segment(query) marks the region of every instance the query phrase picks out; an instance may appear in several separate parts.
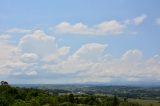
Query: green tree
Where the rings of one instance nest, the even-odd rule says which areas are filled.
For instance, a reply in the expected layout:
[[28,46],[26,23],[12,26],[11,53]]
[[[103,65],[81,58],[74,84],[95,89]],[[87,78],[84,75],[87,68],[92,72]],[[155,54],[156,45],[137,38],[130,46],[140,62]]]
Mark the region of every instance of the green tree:
[[119,101],[116,95],[115,97],[114,95],[113,102],[112,106],[118,106],[119,105]]
[[14,104],[11,106],[31,106],[31,104],[29,103],[24,102],[26,101],[20,100],[16,100]]
[[124,99],[124,102],[127,102],[128,100],[128,98],[126,96]]
[[6,98],[2,97],[0,97],[0,106],[9,106],[9,103]]
[[71,94],[69,96],[69,102],[74,103],[74,96],[75,95]]
[[8,82],[6,81],[1,81],[1,85],[3,86],[6,85],[4,86],[8,85]]
[[31,106],[40,106],[40,104],[38,100],[38,99],[35,98],[30,101]]

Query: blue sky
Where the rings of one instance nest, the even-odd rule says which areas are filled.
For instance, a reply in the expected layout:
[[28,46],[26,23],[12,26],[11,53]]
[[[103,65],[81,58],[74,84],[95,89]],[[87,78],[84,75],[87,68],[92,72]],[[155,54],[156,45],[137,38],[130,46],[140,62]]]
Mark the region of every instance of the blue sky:
[[160,64],[160,35],[160,15],[159,10],[160,0],[142,0],[140,1],[136,0],[132,1],[126,0],[72,0],[64,1],[56,0],[52,1],[48,0],[29,0],[25,1],[19,0],[2,0],[0,4],[0,65],[1,69],[0,74],[0,80],[6,80],[12,83],[84,83],[88,82],[109,83],[120,83],[120,84],[133,82],[137,83],[146,82],[150,83],[153,82],[160,82],[160,70],[159,72]]

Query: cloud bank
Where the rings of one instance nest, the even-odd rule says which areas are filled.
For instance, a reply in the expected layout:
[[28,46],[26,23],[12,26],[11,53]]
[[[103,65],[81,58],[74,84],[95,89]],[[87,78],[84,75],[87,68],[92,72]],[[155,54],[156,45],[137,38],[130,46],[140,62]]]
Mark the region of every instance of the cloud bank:
[[[132,49],[128,50],[119,57],[113,57],[110,53],[106,52],[109,47],[107,44],[95,43],[88,43],[84,44],[78,49],[72,53],[70,53],[70,49],[73,47],[63,46],[60,47],[56,40],[56,38],[47,34],[41,30],[36,30],[31,33],[24,35],[19,41],[16,45],[11,43],[7,42],[0,43],[0,68],[1,68],[0,72],[0,76],[7,77],[23,79],[29,80],[30,78],[43,81],[46,79],[44,78],[50,79],[51,83],[55,83],[51,80],[62,83],[69,79],[69,81],[73,83],[96,82],[103,82],[108,83],[114,81],[122,80],[130,82],[142,81],[149,80],[160,81],[160,55],[156,55],[149,58],[144,58],[142,50]],[[6,36],[6,38],[2,36],[0,40],[8,39],[11,38]],[[57,78],[59,75],[59,79]]]
[[68,22],[63,22],[57,25],[56,25],[54,29],[57,31],[55,32],[62,33],[69,33],[85,35],[103,35],[107,33],[107,34],[111,33],[109,34],[117,34],[122,32],[125,27],[125,25],[124,24],[119,22],[115,20],[110,20],[112,21],[106,21],[99,24],[92,26],[94,27],[89,27],[89,26],[84,24],[80,22],[81,23],[72,24]]
[[143,23],[147,17],[147,15],[142,15],[138,16],[132,19],[124,20],[126,21],[111,20],[105,21],[95,25],[90,26],[90,25],[85,24],[81,22],[73,24],[70,23],[65,21],[66,22],[62,22],[58,24],[53,28],[50,29],[54,30],[57,33],[62,34],[66,34],[66,33],[70,34],[85,35],[117,35],[123,33],[126,28],[130,26],[128,25],[139,25]]

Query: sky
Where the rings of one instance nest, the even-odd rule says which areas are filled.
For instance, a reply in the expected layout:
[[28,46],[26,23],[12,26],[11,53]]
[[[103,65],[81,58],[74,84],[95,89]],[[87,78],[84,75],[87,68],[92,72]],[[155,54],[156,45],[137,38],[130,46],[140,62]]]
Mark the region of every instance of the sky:
[[8,0],[1,0],[0,3],[0,80],[5,80],[13,84],[58,84],[93,83],[118,84],[120,85],[125,84],[147,84],[160,83],[160,11],[160,0],[82,0]]

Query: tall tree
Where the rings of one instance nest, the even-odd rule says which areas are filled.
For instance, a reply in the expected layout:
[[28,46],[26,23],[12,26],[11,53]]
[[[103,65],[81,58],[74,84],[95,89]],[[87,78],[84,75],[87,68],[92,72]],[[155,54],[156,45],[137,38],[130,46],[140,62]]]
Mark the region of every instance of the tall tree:
[[69,101],[72,103],[74,103],[74,96],[75,95],[71,94],[69,96]]
[[4,81],[1,81],[1,85],[3,86],[4,85],[8,85],[8,82]]
[[116,95],[115,97],[114,95],[113,102],[112,106],[118,106],[119,105],[119,101]]

